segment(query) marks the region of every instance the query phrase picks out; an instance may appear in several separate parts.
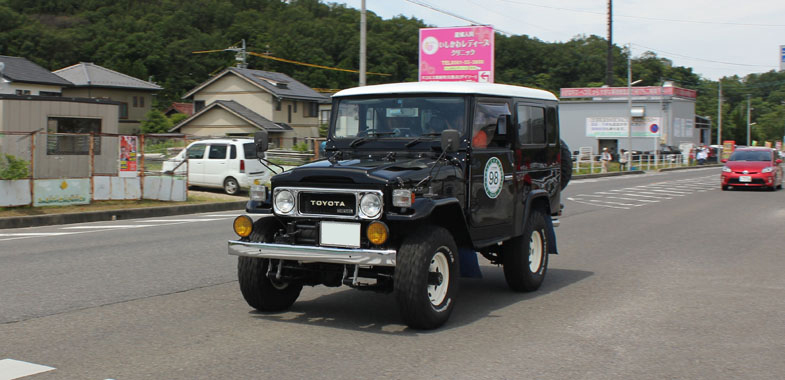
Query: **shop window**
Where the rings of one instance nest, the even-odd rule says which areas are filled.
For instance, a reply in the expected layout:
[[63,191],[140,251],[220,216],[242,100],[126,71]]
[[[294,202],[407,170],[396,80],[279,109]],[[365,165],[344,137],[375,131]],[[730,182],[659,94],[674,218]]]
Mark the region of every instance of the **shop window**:
[[[88,155],[90,151],[90,135],[47,135],[47,155]],[[52,133],[97,134],[101,134],[101,119],[77,118],[53,117],[49,117],[47,121],[47,132]],[[101,155],[101,137],[96,135],[93,139],[93,151],[95,155]]]

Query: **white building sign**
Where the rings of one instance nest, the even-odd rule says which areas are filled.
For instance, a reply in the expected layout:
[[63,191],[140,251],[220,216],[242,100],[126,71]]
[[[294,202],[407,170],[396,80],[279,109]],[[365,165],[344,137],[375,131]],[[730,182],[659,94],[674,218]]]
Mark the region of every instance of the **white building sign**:
[[[629,119],[624,117],[588,117],[586,120],[586,136],[598,138],[611,137],[628,137],[628,127]],[[636,118],[632,123],[632,137],[656,137],[661,135],[662,127],[661,122],[659,117],[645,117],[643,118]]]

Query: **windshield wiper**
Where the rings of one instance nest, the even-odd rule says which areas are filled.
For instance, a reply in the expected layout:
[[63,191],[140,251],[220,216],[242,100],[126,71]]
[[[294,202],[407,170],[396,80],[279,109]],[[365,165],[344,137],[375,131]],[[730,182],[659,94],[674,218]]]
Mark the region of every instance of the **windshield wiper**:
[[428,133],[424,134],[417,138],[405,144],[405,147],[408,148],[417,144],[431,137],[440,136],[442,132],[430,132],[432,133]]
[[355,147],[367,141],[368,141],[369,137],[377,137],[387,135],[391,135],[395,133],[396,132],[390,131],[379,131],[375,132],[368,132],[367,136],[358,137],[350,143],[350,147]]

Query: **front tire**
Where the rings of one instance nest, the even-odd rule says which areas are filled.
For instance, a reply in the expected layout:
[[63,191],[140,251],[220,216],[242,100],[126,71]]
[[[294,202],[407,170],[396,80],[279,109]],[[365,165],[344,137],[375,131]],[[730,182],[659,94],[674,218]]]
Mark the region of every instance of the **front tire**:
[[[266,275],[272,260],[247,257],[240,256],[238,260],[238,279],[242,295],[250,306],[260,311],[281,311],[290,308],[299,296],[303,284],[272,280]],[[274,217],[263,217],[255,222],[250,238],[251,242],[271,242],[277,229],[283,227]]]
[[459,269],[457,247],[451,234],[442,227],[428,226],[419,230],[405,239],[398,251],[394,276],[394,288],[396,299],[402,318],[409,327],[416,329],[434,329],[445,323],[449,318],[454,306],[454,298],[457,292]]
[[511,239],[503,244],[503,268],[506,281],[511,290],[522,292],[529,292],[537,290],[540,286],[547,272],[548,258],[548,240],[546,230],[548,228],[546,219],[547,215],[539,209],[532,210],[522,235]]

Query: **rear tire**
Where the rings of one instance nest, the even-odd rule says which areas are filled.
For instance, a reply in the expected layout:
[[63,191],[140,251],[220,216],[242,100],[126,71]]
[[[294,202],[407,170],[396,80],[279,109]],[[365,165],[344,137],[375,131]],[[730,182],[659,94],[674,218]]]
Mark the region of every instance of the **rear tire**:
[[548,258],[548,240],[546,214],[540,209],[533,209],[526,223],[523,235],[507,240],[503,246],[503,268],[506,281],[510,289],[519,292],[529,292],[537,290],[542,283],[547,272]]
[[[268,268],[271,263],[269,259],[254,258],[240,256],[238,260],[238,279],[242,295],[250,306],[260,311],[280,311],[288,309],[297,299],[302,289],[302,284],[296,283],[274,281],[267,277]],[[274,217],[263,217],[256,221],[250,238],[251,242],[271,242],[277,229],[283,227]]]
[[411,329],[434,329],[445,323],[449,318],[454,306],[454,298],[457,292],[459,274],[458,253],[457,247],[450,233],[442,227],[426,226],[406,238],[398,251],[394,276],[394,288],[396,299],[402,318]]
[[573,166],[572,160],[572,156],[568,146],[564,140],[561,140],[561,147],[560,151],[561,161],[561,174],[560,183],[562,191],[566,187],[571,179]]
[[227,177],[224,181],[223,187],[225,192],[230,195],[235,195],[239,193],[240,189],[239,183],[236,179],[232,177]]

